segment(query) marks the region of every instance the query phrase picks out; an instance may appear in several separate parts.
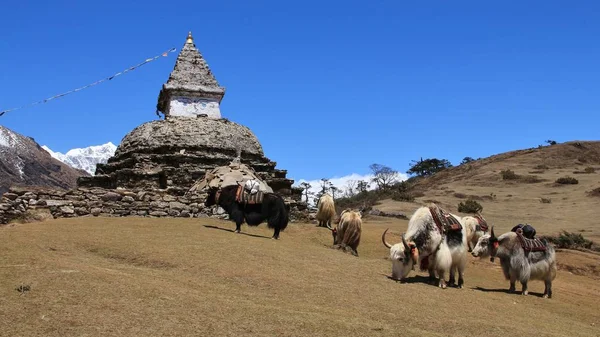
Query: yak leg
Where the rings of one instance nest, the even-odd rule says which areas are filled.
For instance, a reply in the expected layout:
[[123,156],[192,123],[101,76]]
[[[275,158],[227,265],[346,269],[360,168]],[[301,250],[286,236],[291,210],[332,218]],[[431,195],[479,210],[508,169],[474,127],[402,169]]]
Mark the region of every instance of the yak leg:
[[431,262],[428,267],[429,278],[429,282],[431,285],[435,285],[437,280],[436,279],[434,266]]
[[545,280],[545,288],[543,298],[551,298],[552,296],[552,281],[550,280]]
[[516,285],[515,287],[516,279],[516,275],[510,275],[510,283],[509,292],[515,292],[516,290]]
[[231,212],[230,218],[236,223],[236,228],[235,233],[240,233],[241,231],[241,225],[244,221],[244,215],[243,211],[236,206],[234,206]]
[[461,289],[463,288],[464,282],[464,265],[462,265],[457,268],[458,270],[459,275],[458,282],[458,288]]
[[528,282],[526,281],[521,281],[522,287],[522,295],[524,295],[524,296],[528,295]]
[[453,265],[450,269],[449,278],[448,284],[452,286],[454,286],[456,282],[455,276],[456,270],[454,266]]
[[279,239],[280,230],[279,228],[275,228],[274,231],[274,235],[273,233],[272,239]]
[[438,269],[439,277],[439,287],[446,290],[447,286],[445,279],[445,271],[440,269],[439,271]]

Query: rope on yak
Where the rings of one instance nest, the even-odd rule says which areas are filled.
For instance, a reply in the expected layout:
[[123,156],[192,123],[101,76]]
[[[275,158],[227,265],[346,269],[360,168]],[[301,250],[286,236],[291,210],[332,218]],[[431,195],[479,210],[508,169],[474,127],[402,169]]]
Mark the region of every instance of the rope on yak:
[[149,58],[142,62],[110,76],[105,78],[81,87],[59,94],[53,96],[42,100],[24,105],[14,108],[0,111],[0,116],[2,116],[7,112],[18,110],[27,107],[39,104],[46,103],[54,99],[65,96],[72,93],[80,91],[99,84],[103,82],[111,80],[116,77],[138,68],[150,62],[154,61],[162,56],[167,57],[169,53],[176,51],[176,48],[171,48],[161,54],[151,58]]

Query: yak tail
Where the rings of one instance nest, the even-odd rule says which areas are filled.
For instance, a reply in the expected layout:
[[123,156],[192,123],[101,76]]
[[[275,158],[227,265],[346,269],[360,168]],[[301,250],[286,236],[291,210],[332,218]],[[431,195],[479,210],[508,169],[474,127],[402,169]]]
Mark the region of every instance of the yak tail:
[[268,228],[278,228],[282,231],[287,227],[289,220],[289,214],[283,198],[279,195],[274,193],[270,195],[274,198],[269,202],[264,204],[271,204],[270,207],[263,208],[263,215],[268,219],[267,222]]

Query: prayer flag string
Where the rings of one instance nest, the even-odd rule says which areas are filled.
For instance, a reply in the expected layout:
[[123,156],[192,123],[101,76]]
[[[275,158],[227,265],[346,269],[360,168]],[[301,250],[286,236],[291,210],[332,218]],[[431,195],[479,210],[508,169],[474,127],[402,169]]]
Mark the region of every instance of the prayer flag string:
[[0,111],[0,116],[2,116],[7,112],[18,110],[27,107],[39,104],[46,103],[54,99],[65,96],[72,93],[77,92],[82,90],[96,85],[101,83],[105,81],[109,81],[120,75],[124,74],[137,68],[143,65],[153,61],[161,57],[167,57],[169,53],[177,51],[175,48],[171,48],[171,49],[163,53],[152,58],[149,58],[142,62],[134,66],[128,68],[122,71],[105,78],[92,83],[69,91],[59,94],[53,96],[36,102],[31,103],[18,107],[10,109]]

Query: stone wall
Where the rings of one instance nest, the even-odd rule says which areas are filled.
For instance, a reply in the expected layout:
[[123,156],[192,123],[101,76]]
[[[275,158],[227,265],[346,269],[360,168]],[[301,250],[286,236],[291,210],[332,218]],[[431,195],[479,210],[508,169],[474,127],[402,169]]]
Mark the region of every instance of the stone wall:
[[[205,194],[197,194],[190,196],[176,196],[160,190],[149,191],[145,190],[110,190],[99,188],[79,188],[71,190],[57,190],[12,188],[0,198],[0,224],[5,224],[12,220],[24,219],[32,211],[43,209],[50,212],[53,218],[77,217],[82,216],[96,216],[119,217],[131,216],[154,217],[209,217],[228,218],[227,214],[219,207],[204,207]],[[291,202],[290,207],[291,220],[306,218],[305,211],[299,211],[297,205]]]

